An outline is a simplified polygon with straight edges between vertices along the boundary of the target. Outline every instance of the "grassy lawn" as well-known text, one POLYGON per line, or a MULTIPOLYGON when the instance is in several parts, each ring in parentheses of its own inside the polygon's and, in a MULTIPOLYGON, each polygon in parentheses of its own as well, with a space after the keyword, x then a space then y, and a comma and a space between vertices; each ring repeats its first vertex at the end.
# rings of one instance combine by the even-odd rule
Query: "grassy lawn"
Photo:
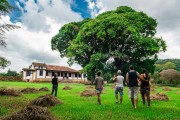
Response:
MULTIPOLYGON (((114 120, 118 119, 141 120, 145 119, 148 120, 180 120, 180 94, 176 94, 180 89, 176 87, 170 87, 173 91, 165 91, 161 90, 165 87, 155 87, 156 92, 162 92, 167 94, 170 100, 171 101, 151 101, 151 107, 149 108, 143 106, 139 95, 139 109, 133 109, 129 98, 128 97, 128 89, 129 88, 125 87, 123 105, 115 104, 114 90, 110 86, 106 86, 104 92, 101 97, 102 99, 102 104, 101 106, 97 104, 96 96, 92 97, 80 97, 80 92, 84 91, 86 86, 82 84, 59 84, 58 97, 60 99, 65 103, 54 107, 49 107, 49 109, 53 115, 60 119, 65 120, 114 120), (73 88, 70 90, 62 90, 62 88, 67 85, 73 88)), ((0 96, 0 118, 20 109, 24 107, 32 100, 36 98, 41 95, 47 94, 49 92, 41 92, 33 94, 24 94, 20 97, 0 96)), ((0 82, 0 87, 8 87, 19 88, 32 87, 36 88, 47 87, 51 90, 51 83, 35 83, 15 82, 0 82)))

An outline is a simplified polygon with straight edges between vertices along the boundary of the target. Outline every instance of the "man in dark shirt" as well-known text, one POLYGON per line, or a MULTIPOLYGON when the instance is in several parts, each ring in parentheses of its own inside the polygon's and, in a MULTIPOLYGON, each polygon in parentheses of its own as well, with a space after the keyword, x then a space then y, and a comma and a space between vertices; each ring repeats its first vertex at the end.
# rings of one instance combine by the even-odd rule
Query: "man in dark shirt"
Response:
POLYGON ((138 94, 139 90, 138 83, 138 78, 142 80, 144 80, 137 71, 134 70, 134 66, 130 66, 129 68, 130 70, 126 75, 126 81, 129 87, 129 96, 131 99, 132 104, 134 108, 137 108, 138 104, 138 94))
POLYGON ((55 96, 57 96, 58 84, 58 79, 55 74, 54 77, 52 80, 52 86, 53 84, 52 91, 52 96, 54 92, 55 90, 55 96))

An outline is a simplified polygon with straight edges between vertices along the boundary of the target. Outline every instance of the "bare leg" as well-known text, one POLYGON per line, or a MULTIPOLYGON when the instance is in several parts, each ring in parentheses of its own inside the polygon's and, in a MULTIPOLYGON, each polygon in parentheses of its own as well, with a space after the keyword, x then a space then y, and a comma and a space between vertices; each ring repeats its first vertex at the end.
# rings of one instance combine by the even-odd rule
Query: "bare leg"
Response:
POLYGON ((134 108, 134 98, 131 98, 131 101, 134 108))
POLYGON ((98 99, 97 100, 100 106, 101 104, 100 93, 97 93, 98 99))
POLYGON ((120 96, 120 104, 122 104, 123 98, 123 96, 120 96))
POLYGON ((116 103, 118 103, 118 94, 115 95, 116 99, 116 103))
POLYGON ((134 108, 137 108, 138 106, 138 98, 135 98, 134 101, 134 108))

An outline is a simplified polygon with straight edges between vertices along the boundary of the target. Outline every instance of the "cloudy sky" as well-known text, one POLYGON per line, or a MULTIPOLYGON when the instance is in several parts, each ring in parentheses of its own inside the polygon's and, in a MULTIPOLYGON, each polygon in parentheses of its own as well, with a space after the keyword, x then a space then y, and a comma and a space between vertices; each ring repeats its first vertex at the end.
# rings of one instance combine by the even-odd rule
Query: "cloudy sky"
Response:
MULTIPOLYGON (((11 65, 3 71, 5 71, 10 68, 13 70, 20 71, 25 67, 27 67, 33 62, 43 62, 49 64, 61 65, 68 66, 67 62, 67 58, 60 58, 58 51, 52 51, 50 42, 52 37, 58 33, 58 31, 64 24, 75 21, 80 21, 86 18, 94 18, 99 14, 106 11, 115 9, 119 6, 129 6, 138 11, 142 11, 146 13, 157 20, 158 24, 157 32, 156 36, 161 37, 165 40, 168 46, 166 53, 159 53, 159 58, 163 59, 168 58, 180 58, 180 48, 179 50, 180 41, 178 41, 180 38, 179 34, 180 30, 180 11, 179 7, 180 3, 180 0, 118 0, 8 0, 12 5, 19 9, 11 12, 11 14, 2 17, 0 24, 5 23, 10 23, 15 24, 21 26, 21 29, 12 30, 6 33, 6 37, 7 47, 5 48, 0 47, 0 55, 5 57, 11 61, 11 65)), ((81 69, 80 65, 74 64, 71 68, 81 69)))

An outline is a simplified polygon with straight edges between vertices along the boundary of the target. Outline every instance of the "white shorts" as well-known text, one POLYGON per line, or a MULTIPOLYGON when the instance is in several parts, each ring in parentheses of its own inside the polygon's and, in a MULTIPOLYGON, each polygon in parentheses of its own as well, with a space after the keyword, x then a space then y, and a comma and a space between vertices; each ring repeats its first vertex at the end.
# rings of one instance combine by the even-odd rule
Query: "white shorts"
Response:
POLYGON ((136 86, 132 87, 129 87, 129 97, 132 98, 138 98, 139 88, 140 87, 134 87, 136 86))

